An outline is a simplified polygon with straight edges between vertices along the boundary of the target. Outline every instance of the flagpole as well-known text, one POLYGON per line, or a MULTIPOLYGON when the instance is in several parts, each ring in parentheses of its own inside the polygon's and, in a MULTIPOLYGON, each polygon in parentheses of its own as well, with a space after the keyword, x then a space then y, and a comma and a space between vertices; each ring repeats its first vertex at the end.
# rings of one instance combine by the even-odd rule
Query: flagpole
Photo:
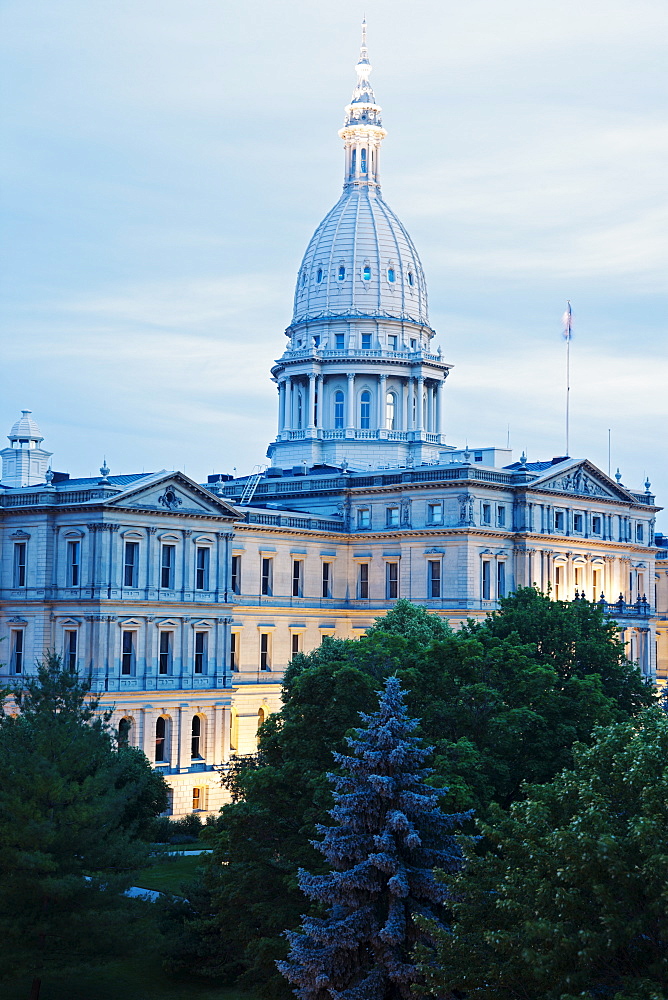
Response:
POLYGON ((563 316, 564 327, 563 334, 566 341, 566 405, 565 420, 566 442, 566 456, 569 456, 570 436, 569 417, 570 419, 570 343, 572 335, 572 313, 570 299, 567 303, 567 308, 563 316))

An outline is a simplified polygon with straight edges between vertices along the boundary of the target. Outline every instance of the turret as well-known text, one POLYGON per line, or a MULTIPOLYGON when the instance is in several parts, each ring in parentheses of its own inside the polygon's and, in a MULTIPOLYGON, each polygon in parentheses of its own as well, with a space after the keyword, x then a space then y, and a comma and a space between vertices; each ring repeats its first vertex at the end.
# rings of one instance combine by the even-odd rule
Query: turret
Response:
POLYGON ((31 415, 32 410, 22 410, 22 416, 12 427, 8 437, 10 446, 0 452, 2 460, 2 486, 20 488, 44 483, 47 470, 52 453, 40 447, 44 439, 39 427, 31 415))

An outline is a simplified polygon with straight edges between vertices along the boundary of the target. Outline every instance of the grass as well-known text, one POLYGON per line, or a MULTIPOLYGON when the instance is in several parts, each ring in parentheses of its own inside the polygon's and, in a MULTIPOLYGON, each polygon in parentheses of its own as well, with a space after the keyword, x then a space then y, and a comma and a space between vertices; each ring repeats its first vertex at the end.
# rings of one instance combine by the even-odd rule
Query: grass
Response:
MULTIPOLYGON (((121 962, 111 963, 97 970, 74 974, 51 975, 45 978, 42 985, 40 1000, 134 1000, 260 1000, 256 996, 212 983, 186 977, 175 979, 167 976, 162 970, 158 960, 151 956, 145 959, 137 958, 121 962)), ((8 982, 0 982, 0 996, 5 1000, 25 1000, 29 997, 31 976, 8 982)))
POLYGON ((206 858, 206 856, 177 856, 168 857, 137 873, 133 880, 133 884, 140 887, 183 896, 182 884, 192 880, 198 868, 206 858))

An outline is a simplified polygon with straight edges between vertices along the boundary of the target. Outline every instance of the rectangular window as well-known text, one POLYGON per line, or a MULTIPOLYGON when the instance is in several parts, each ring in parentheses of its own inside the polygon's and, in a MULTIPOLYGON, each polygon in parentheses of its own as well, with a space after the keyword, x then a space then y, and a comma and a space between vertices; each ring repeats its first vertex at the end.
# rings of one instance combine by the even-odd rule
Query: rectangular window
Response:
POLYGON ((210 551, 208 547, 201 546, 196 548, 196 577, 195 584, 196 590, 203 591, 209 590, 209 569, 210 551))
POLYGON ((441 598, 441 560, 428 560, 428 598, 441 598))
POLYGON ((74 587, 79 586, 80 552, 80 541, 68 541, 67 546, 67 586, 74 587))
POLYGON ((139 542, 125 542, 125 561, 123 569, 123 587, 136 587, 139 568, 139 542))
POLYGON ((390 350, 395 351, 397 350, 397 335, 388 335, 388 346, 390 350))
POLYGON ((598 601, 601 593, 601 585, 600 581, 601 577, 601 573, 600 570, 593 569, 592 574, 592 591, 593 589, 592 599, 594 602, 598 601))
POLYGON ((491 504, 487 503, 483 503, 482 508, 482 520, 483 524, 491 525, 491 504))
POLYGON ((262 558, 261 565, 261 595, 266 596, 272 596, 272 591, 273 563, 273 558, 262 558))
POLYGON ((27 542, 14 543, 13 585, 15 587, 26 587, 26 566, 27 542))
POLYGON ((237 555, 232 557, 231 562, 231 589, 234 594, 240 594, 241 572, 241 556, 237 555))
POLYGON ((583 585, 583 581, 582 576, 583 572, 581 567, 576 566, 574 570, 574 580, 575 588, 578 589, 583 585))
POLYGON ((203 807, 203 798, 202 789, 198 787, 194 787, 192 790, 192 811, 195 812, 201 810, 203 807))
POLYGON ((230 671, 238 671, 239 641, 239 634, 232 632, 230 636, 230 671))
POLYGON ((161 587, 165 589, 174 589, 175 546, 171 544, 163 544, 161 548, 161 587))
POLYGON ((271 637, 270 633, 260 633, 260 669, 267 671, 271 670, 271 637))
POLYGON ((563 511, 555 511, 555 530, 560 531, 564 531, 564 523, 565 519, 563 511))
POLYGON ((170 673, 172 664, 173 637, 174 633, 171 631, 160 631, 159 658, 159 673, 165 675, 170 673))
POLYGON ((583 532, 583 514, 575 513, 573 520, 573 528, 575 532, 583 532))
POLYGON ((371 334, 362 334, 361 338, 362 344, 361 342, 362 349, 371 349, 371 334))
POLYGON ((64 667, 72 673, 76 673, 77 669, 77 642, 78 634, 77 630, 65 630, 64 657, 64 667))
POLYGON ((297 655, 300 651, 301 641, 301 637, 300 633, 293 632, 291 636, 291 652, 293 657, 297 655))
POLYGON ((644 539, 644 532, 642 523, 638 523, 636 526, 636 541, 642 542, 644 539))
POLYGON ((601 517, 596 515, 592 517, 592 534, 601 534, 601 517))
POLYGON ((386 595, 387 599, 394 599, 398 598, 399 577, 399 564, 396 562, 386 562, 386 595))
POLYGON ((386 523, 387 527, 399 527, 399 507, 393 506, 386 508, 386 523))
POLYGON ((195 651, 194 670, 195 674, 202 674, 206 673, 207 664, 208 640, 208 633, 205 631, 195 631, 195 651))
POLYGON ((504 505, 499 505, 497 509, 497 525, 500 527, 504 527, 506 523, 506 509, 504 505))
POLYGON ((417 341, 415 338, 411 338, 410 341, 410 346, 412 351, 415 351, 417 348, 417 341))
POLYGON ((490 560, 483 560, 482 565, 482 600, 490 600, 491 585, 490 578, 490 560))
POLYGON ((427 516, 428 524, 435 525, 439 525, 443 523, 443 507, 441 503, 428 503, 427 516))
POLYGON ((360 563, 358 569, 358 599, 368 599, 369 595, 369 563, 360 563))
POLYGON ((358 528, 363 529, 369 528, 371 523, 370 508, 359 508, 357 512, 357 522, 358 528))
POLYGON ((497 600, 506 596, 505 591, 505 562, 499 561, 497 564, 497 600))
POLYGON ((136 646, 136 632, 125 629, 122 633, 122 645, 121 672, 124 676, 133 674, 135 666, 136 646))
POLYGON ((11 669, 13 674, 21 674, 23 671, 24 649, 24 629, 12 630, 11 637, 11 669))
POLYGON ((555 600, 560 600, 563 596, 563 587, 564 571, 561 566, 555 566, 555 586, 554 590, 555 600))
POLYGON ((481 462, 483 461, 483 457, 482 452, 475 452, 474 455, 474 462, 481 462))
POLYGON ((332 564, 329 562, 322 562, 322 598, 331 598, 332 564))
POLYGON ((344 350, 345 346, 345 341, 344 343, 345 335, 342 333, 336 333, 335 336, 335 350, 344 350))
POLYGON ((303 596, 303 560, 299 559, 293 559, 292 568, 292 597, 299 597, 303 596))

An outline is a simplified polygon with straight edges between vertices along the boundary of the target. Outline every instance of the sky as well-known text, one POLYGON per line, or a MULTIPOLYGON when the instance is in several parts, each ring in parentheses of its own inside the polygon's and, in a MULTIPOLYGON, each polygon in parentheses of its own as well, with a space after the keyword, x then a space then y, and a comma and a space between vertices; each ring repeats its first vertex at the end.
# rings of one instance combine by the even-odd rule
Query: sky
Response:
POLYGON ((436 342, 453 368, 445 388, 446 438, 454 446, 510 445, 533 461, 565 453, 565 348, 560 322, 568 298, 572 303, 570 454, 592 459, 603 471, 620 469, 624 484, 638 489, 648 476, 659 503, 668 503, 666 330, 668 315, 667 90, 668 6, 664 0, 506 0, 444 4, 435 0, 339 0, 335 3, 204 0, 0 0, 2 282, 0 432, 7 433, 23 408, 33 409, 57 468, 78 477, 95 474, 105 456, 113 473, 180 469, 201 482, 212 472, 246 473, 263 460, 276 430, 277 394, 268 369, 283 350, 298 266, 311 234, 341 193, 343 154, 337 132, 354 85, 362 11, 366 11, 373 83, 388 134, 382 156, 383 195, 412 235, 425 269, 436 342))

